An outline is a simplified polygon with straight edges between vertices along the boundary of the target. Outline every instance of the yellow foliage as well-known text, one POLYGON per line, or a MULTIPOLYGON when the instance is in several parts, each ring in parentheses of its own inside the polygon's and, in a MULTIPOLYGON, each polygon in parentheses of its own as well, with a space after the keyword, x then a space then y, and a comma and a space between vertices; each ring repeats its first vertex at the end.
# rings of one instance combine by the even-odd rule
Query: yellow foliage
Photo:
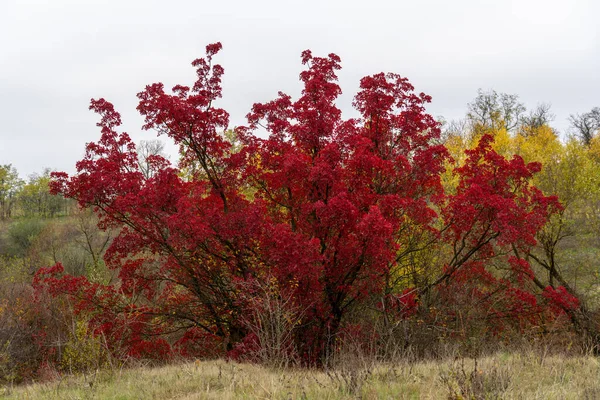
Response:
POLYGON ((107 362, 107 352, 104 347, 100 338, 95 336, 89 331, 87 321, 81 320, 77 320, 74 324, 70 337, 63 350, 61 360, 61 368, 70 372, 81 372, 99 368, 106 366, 107 362))
POLYGON ((528 136, 518 135, 514 138, 514 152, 524 158, 525 162, 540 162, 543 164, 550 162, 555 162, 559 161, 563 153, 563 145, 558 138, 553 130, 549 127, 545 125, 537 128, 529 128, 528 136))
MULTIPOLYGON (((514 148, 514 143, 513 138, 504 127, 491 132, 494 137, 493 149, 499 154, 509 159, 515 153, 514 148)), ((479 139, 476 141, 479 142, 479 139)))
POLYGON ((600 163, 600 135, 595 135, 591 140, 589 146, 589 152, 590 156, 594 162, 599 163, 600 163))
POLYGON ((447 138, 445 144, 453 160, 446 165, 447 170, 442 177, 444 188, 449 193, 453 192, 457 183, 457 178, 452 171, 455 167, 461 166, 466 158, 463 151, 475 148, 483 134, 491 134, 494 138, 493 149, 501 155, 507 158, 517 155, 521 156, 525 162, 538 162, 542 164, 542 171, 534 176, 533 183, 548 195, 556 194, 562 203, 568 203, 591 194, 600 192, 600 177, 596 172, 600 167, 600 138, 594 138, 588 148, 578 141, 573 139, 563 143, 550 126, 545 125, 537 127, 523 127, 519 134, 512 135, 503 127, 495 129, 476 125, 468 135, 453 135, 447 138))

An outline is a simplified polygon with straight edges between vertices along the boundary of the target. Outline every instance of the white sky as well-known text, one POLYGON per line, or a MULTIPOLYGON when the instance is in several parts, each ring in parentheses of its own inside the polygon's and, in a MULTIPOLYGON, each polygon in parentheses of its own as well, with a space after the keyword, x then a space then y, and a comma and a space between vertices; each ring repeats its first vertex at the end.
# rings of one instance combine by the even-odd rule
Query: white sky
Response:
POLYGON ((75 162, 83 156, 85 143, 100 138, 95 115, 87 110, 90 98, 106 97, 123 114, 124 128, 136 141, 154 138, 154 133, 140 131, 141 119, 136 112, 136 95, 146 84, 161 81, 170 87, 177 83, 191 84, 195 73, 189 62, 203 54, 205 44, 221 41, 225 47, 215 60, 225 68, 224 97, 219 104, 230 112, 232 125, 244 124, 244 117, 254 102, 271 100, 279 90, 295 95, 299 93, 300 52, 310 48, 315 55, 338 54, 342 59, 340 107, 350 116, 352 97, 362 76, 382 71, 398 73, 409 78, 417 90, 434 96, 428 112, 449 119, 461 118, 479 88, 517 94, 530 109, 540 102, 549 102, 556 117, 553 125, 564 133, 568 127, 568 114, 586 112, 600 104, 600 49, 599 28, 600 2, 593 0, 424 0, 315 1, 249 0, 226 1, 170 0, 0 0, 0 164, 12 163, 23 177, 48 167, 73 173, 75 162))

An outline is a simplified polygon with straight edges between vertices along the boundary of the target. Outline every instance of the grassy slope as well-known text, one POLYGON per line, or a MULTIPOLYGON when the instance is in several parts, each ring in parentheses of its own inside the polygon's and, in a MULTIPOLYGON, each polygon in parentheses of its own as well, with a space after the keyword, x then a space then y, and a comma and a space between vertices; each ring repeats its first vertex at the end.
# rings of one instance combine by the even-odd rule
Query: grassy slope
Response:
POLYGON ((447 399, 452 387, 459 393, 459 385, 485 398, 520 399, 600 399, 600 361, 592 357, 575 357, 543 356, 532 354, 501 354, 479 360, 475 371, 473 360, 436 362, 421 362, 413 364, 381 365, 365 369, 347 368, 328 373, 304 370, 274 370, 247 364, 228 363, 223 361, 197 362, 154 368, 139 368, 81 376, 70 376, 51 382, 0 390, 0 397, 10 399, 229 399, 237 398, 312 399, 342 399, 351 398, 374 399, 447 399))

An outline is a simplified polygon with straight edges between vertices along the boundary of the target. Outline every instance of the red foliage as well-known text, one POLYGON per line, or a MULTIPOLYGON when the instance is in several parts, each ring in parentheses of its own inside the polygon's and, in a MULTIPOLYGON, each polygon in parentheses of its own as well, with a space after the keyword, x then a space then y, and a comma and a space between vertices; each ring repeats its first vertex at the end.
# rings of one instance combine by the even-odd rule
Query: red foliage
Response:
POLYGON ((392 312, 403 318, 407 318, 416 314, 418 310, 417 288, 407 288, 402 293, 397 295, 391 294, 386 296, 383 300, 380 305, 381 310, 387 312, 392 312))
POLYGON ((217 337, 235 354, 254 343, 240 319, 248 305, 239 292, 240 283, 273 275, 277 289, 292 293, 295 305, 304 311, 297 330, 297 347, 307 362, 318 362, 329 350, 330 336, 341 331, 347 312, 386 289, 390 272, 402 257, 421 246, 413 242, 415 232, 428 232, 455 250, 442 275, 431 284, 415 288, 391 300, 404 319, 416 313, 419 294, 444 286, 450 291, 468 291, 491 307, 490 291, 508 296, 503 309, 490 312, 519 314, 525 305, 536 304, 523 285, 533 274, 525 261, 511 257, 512 275, 501 278, 487 270, 486 260, 504 257, 512 245, 520 249, 534 245, 534 237, 557 203, 528 183, 540 165, 524 163, 519 156, 507 161, 491 149, 492 137, 484 136, 476 149, 469 151, 466 163, 455 171, 461 181, 455 194, 444 194, 440 177, 449 154, 439 142, 439 124, 424 110, 431 97, 414 93, 412 84, 397 74, 376 74, 362 79, 353 104, 361 117, 344 120, 335 102, 342 91, 336 81, 341 59, 334 54, 321 58, 308 51, 301 53, 305 70, 299 75, 304 87, 298 100, 281 92, 275 100, 253 106, 246 126, 235 130, 244 147, 236 154, 221 132, 228 126, 229 113, 215 105, 221 94, 222 67, 211 63, 221 44, 207 45, 206 58, 194 60, 198 80, 190 87, 177 84, 169 95, 162 84, 149 85, 140 93, 138 110, 145 118, 144 129, 153 129, 172 138, 181 148, 182 158, 177 169, 160 156, 151 159, 152 174, 145 176, 138 170, 136 148, 126 133, 117 133, 121 117, 105 99, 93 100, 90 108, 100 115, 101 139, 87 145, 85 158, 77 163, 77 175, 54 173, 53 190, 97 210, 101 226, 122 228, 105 256, 108 267, 119 271, 119 282, 109 285, 93 284, 81 277, 60 276, 60 265, 39 271, 36 279, 55 293, 66 293, 78 299, 78 310, 92 313, 95 332, 108 336, 115 347, 131 356, 164 355, 174 350, 160 336, 179 337, 176 348, 201 339, 200 331, 211 338, 217 337), (181 177, 178 167, 193 171, 191 177, 181 177), (265 139, 254 133, 260 127, 269 133, 265 139))
POLYGON ((576 310, 580 305, 579 299, 574 296, 566 290, 563 286, 559 286, 555 288, 549 286, 544 289, 543 296, 549 301, 552 311, 558 314, 562 314, 571 311, 576 310))

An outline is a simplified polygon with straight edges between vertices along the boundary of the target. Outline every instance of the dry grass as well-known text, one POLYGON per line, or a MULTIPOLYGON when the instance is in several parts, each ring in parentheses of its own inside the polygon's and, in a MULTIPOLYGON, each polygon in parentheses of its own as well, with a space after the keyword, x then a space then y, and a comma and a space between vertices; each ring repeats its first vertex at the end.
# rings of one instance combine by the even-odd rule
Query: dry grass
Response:
POLYGON ((531 352, 524 354, 501 353, 477 360, 459 359, 436 362, 398 363, 391 365, 380 364, 359 369, 346 367, 328 371, 281 369, 269 369, 255 365, 218 361, 185 363, 156 368, 142 367, 113 371, 107 371, 85 376, 66 376, 47 383, 0 389, 0 397, 10 399, 236 399, 463 399, 600 399, 600 361, 592 356, 564 357, 531 352))

